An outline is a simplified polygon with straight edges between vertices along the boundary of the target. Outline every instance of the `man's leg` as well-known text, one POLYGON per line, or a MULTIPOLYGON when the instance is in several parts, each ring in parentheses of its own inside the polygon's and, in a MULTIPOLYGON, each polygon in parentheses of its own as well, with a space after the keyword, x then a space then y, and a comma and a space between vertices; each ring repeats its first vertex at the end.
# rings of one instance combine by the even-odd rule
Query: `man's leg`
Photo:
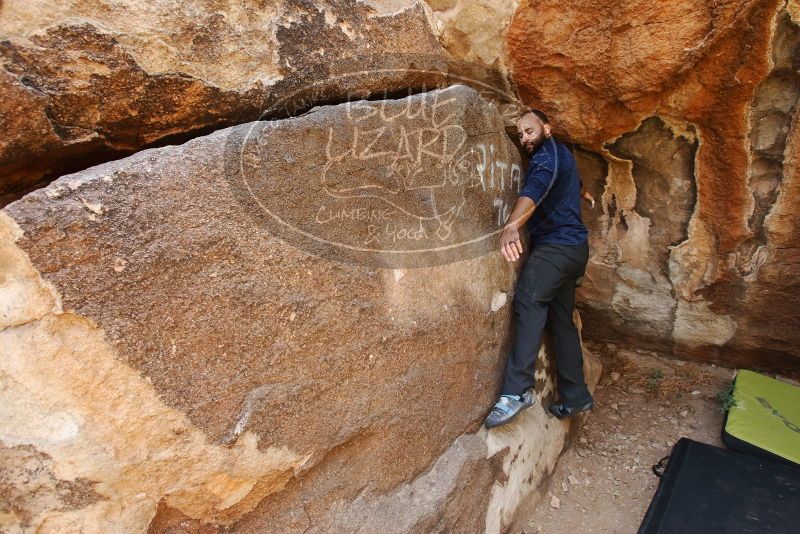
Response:
POLYGON ((593 400, 587 388, 583 372, 583 356, 580 344, 579 334, 573 320, 575 289, 574 281, 570 281, 561 287, 553 300, 550 304, 548 317, 550 330, 553 338, 558 378, 558 388, 560 396, 560 403, 567 407, 583 406, 593 400))
POLYGON ((541 344, 543 331, 547 321, 549 301, 553 299, 563 276, 550 258, 545 258, 536 253, 546 254, 545 250, 535 249, 523 269, 514 297, 514 312, 516 328, 516 335, 512 349, 508 356, 501 394, 519 395, 534 385, 534 366, 541 344))
POLYGON ((503 384, 501 390, 501 394, 520 395, 534 384, 534 364, 540 348, 542 337, 542 332, 546 324, 548 313, 548 304, 534 299, 531 292, 519 284, 516 290, 514 300, 514 315, 516 327, 516 336, 507 360, 503 384))
POLYGON ((541 343, 543 331, 549 316, 548 310, 564 285, 571 286, 574 300, 574 286, 578 271, 582 271, 580 255, 576 256, 577 249, 570 248, 562 250, 562 246, 550 245, 541 245, 535 247, 523 268, 514 298, 514 309, 516 328, 516 335, 512 349, 508 356, 500 399, 487 418, 486 423, 487 429, 507 423, 523 409, 534 402, 535 397, 531 391, 527 391, 535 385, 534 366, 541 343))
POLYGON ((486 419, 485 424, 487 428, 492 428, 509 422, 524 409, 532 405, 536 401, 532 388, 534 381, 534 363, 538 353, 542 335, 547 319, 547 298, 543 298, 558 281, 561 271, 552 264, 537 255, 535 249, 524 266, 515 292, 514 303, 514 311, 516 327, 516 337, 506 363, 505 376, 500 398, 486 419))

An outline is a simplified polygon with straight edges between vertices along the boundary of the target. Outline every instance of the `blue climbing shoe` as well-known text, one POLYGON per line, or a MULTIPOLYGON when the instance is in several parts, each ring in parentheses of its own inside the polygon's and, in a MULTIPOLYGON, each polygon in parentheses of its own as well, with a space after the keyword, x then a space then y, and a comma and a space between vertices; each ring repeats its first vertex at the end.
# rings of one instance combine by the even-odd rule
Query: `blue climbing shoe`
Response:
POLYGON ((487 429, 503 425, 509 422, 519 413, 524 409, 534 404, 536 399, 533 389, 528 389, 522 396, 516 395, 501 395, 499 400, 495 405, 486 419, 485 424, 487 429))

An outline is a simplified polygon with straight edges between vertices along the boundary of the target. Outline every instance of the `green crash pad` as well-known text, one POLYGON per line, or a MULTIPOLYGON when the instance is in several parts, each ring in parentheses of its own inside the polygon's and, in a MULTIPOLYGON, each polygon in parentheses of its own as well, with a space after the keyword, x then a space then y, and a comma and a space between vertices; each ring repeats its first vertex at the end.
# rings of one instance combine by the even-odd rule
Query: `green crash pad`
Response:
POLYGON ((800 388, 752 371, 738 370, 732 392, 734 404, 726 414, 722 435, 723 442, 730 449, 795 465, 800 465, 800 388))

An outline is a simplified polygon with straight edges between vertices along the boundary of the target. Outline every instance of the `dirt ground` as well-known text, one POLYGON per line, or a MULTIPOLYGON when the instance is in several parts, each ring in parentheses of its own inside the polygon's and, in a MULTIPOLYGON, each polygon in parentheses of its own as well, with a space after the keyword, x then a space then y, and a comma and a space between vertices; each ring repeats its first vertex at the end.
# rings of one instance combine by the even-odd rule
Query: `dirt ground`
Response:
POLYGON ((545 490, 544 496, 529 516, 524 529, 525 533, 561 534, 625 534, 636 533, 659 481, 650 467, 669 453, 674 443, 682 436, 722 447, 720 437, 722 416, 716 396, 732 380, 734 370, 658 357, 651 353, 622 351, 611 345, 589 347, 601 357, 604 366, 602 379, 595 393, 595 406, 573 445, 561 458, 545 490))

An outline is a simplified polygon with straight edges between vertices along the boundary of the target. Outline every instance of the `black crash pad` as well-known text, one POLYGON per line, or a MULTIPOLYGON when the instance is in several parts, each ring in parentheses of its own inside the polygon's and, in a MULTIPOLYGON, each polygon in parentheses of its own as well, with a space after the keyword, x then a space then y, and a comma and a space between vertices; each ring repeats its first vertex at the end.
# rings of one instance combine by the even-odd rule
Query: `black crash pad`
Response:
POLYGON ((774 533, 797 534, 800 530, 800 469, 773 461, 719 448, 682 437, 674 446, 656 492, 639 530, 639 534, 685 534, 704 533, 749 534, 774 533))

